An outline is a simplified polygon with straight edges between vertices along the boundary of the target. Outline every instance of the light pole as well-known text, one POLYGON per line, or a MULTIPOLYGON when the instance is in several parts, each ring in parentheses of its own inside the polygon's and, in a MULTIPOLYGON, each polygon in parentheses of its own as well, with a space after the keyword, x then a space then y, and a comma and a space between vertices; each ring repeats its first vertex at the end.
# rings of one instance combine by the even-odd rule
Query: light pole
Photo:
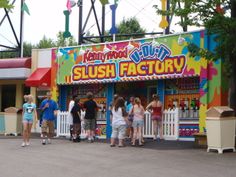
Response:
POLYGON ((83 42, 83 33, 82 28, 83 18, 82 14, 83 16, 83 0, 78 0, 77 4, 79 8, 79 19, 78 34, 78 45, 81 45, 83 42))

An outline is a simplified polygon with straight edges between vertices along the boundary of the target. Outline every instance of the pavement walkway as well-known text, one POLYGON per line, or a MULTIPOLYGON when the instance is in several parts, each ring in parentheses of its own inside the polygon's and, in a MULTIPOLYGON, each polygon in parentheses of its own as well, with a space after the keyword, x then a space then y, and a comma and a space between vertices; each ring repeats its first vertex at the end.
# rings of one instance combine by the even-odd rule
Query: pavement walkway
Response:
POLYGON ((147 139, 144 147, 131 147, 127 142, 127 146, 123 148, 114 147, 110 147, 107 142, 101 141, 90 143, 83 141, 79 143, 73 143, 63 138, 58 139, 54 139, 52 144, 42 146, 40 138, 33 138, 29 147, 21 147, 22 138, 8 137, 0 137, 0 177, 95 177, 181 177, 236 177, 236 153, 228 152, 221 154, 214 152, 207 153, 205 149, 198 149, 193 147, 193 142, 179 142, 167 141, 155 142, 147 139))

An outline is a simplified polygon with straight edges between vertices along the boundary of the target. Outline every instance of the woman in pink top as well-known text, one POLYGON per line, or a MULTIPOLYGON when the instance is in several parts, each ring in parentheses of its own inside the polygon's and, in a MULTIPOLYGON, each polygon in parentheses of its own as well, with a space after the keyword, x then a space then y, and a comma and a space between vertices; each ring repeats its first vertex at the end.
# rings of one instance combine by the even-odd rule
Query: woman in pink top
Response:
POLYGON ((159 96, 157 94, 153 94, 152 96, 153 100, 146 108, 150 113, 151 111, 151 115, 154 131, 154 140, 158 139, 157 138, 157 129, 159 130, 160 138, 161 139, 163 139, 162 124, 162 117, 163 107, 161 101, 159 100, 159 96))
POLYGON ((142 146, 143 145, 142 140, 142 129, 144 125, 144 113, 145 111, 142 105, 141 106, 141 101, 137 96, 134 100, 134 105, 132 109, 130 110, 130 114, 133 114, 133 121, 132 125, 134 130, 132 144, 132 146, 135 146, 135 142, 138 137, 139 142, 139 146, 142 146))

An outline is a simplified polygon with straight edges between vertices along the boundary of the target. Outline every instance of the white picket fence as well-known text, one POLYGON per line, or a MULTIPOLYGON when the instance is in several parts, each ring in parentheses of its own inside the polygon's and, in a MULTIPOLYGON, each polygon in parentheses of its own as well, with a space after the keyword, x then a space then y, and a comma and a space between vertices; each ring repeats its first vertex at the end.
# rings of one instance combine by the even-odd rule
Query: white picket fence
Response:
MULTIPOLYGON (((176 110, 165 110, 163 113, 162 121, 163 131, 163 135, 164 139, 169 140, 177 140, 179 137, 179 126, 178 109, 174 109, 176 110)), ((66 111, 59 111, 57 117, 57 135, 58 137, 61 136, 69 137, 70 136, 70 132, 69 128, 70 128, 68 120, 68 112, 66 111)), ((152 138, 154 137, 152 121, 151 118, 151 114, 147 111, 146 110, 145 114, 143 134, 143 137, 148 138, 152 138)))
MULTIPOLYGON (((163 112, 162 121, 162 128, 163 136, 165 140, 177 140, 179 137, 179 124, 178 109, 174 109, 176 110, 166 110, 163 112)), ((153 138, 154 136, 154 131, 152 122, 151 118, 151 114, 147 111, 146 110, 145 114, 143 134, 143 137, 148 138, 153 138)), ((158 129, 158 137, 160 133, 158 129)))
POLYGON ((70 126, 68 118, 68 111, 59 111, 57 115, 57 132, 56 136, 58 137, 61 136, 69 137, 70 135, 70 126))

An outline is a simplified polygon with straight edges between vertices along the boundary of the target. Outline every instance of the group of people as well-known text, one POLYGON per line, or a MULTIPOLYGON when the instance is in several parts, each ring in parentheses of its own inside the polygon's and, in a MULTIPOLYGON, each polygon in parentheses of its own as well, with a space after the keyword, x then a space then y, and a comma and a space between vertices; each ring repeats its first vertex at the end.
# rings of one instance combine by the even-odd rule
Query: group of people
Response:
POLYGON ((111 114, 111 118, 112 132, 110 145, 111 147, 115 147, 115 142, 118 137, 118 147, 124 147, 124 140, 128 131, 128 135, 131 140, 131 145, 134 146, 136 145, 136 140, 138 140, 138 144, 139 146, 143 146, 144 145, 144 141, 142 136, 142 132, 144 125, 144 118, 145 110, 149 111, 151 114, 151 118, 153 123, 154 133, 154 140, 158 139, 157 138, 157 130, 159 130, 160 138, 161 139, 163 139, 162 128, 162 116, 163 106, 157 94, 153 94, 152 96, 153 100, 147 105, 146 109, 142 106, 141 101, 139 97, 130 97, 130 103, 126 105, 123 97, 119 97, 118 95, 114 95, 114 99, 113 102, 110 107, 111 114))
POLYGON ((71 140, 74 142, 80 142, 81 126, 81 124, 82 118, 84 122, 84 126, 83 128, 86 132, 88 140, 88 142, 94 142, 95 135, 96 121, 96 111, 99 107, 99 106, 93 99, 93 94, 92 92, 88 92, 87 95, 87 101, 85 101, 82 105, 80 102, 80 98, 79 100, 78 96, 74 95, 72 100, 70 101, 69 106, 68 112, 69 114, 69 121, 71 133, 71 140), (84 119, 82 117, 81 112, 85 110, 85 114, 84 119))
MULTIPOLYGON (((111 141, 110 146, 113 147, 116 145, 116 140, 118 137, 118 147, 124 147, 124 138, 128 135, 131 140, 131 145, 134 146, 136 145, 136 140, 138 140, 138 146, 144 146, 144 141, 142 136, 142 132, 144 124, 144 116, 145 110, 149 111, 151 114, 154 130, 154 140, 158 139, 157 138, 157 131, 159 128, 160 135, 160 139, 163 139, 162 132, 162 113, 163 107, 158 95, 154 94, 153 96, 153 100, 147 105, 146 109, 142 106, 140 98, 136 97, 130 97, 130 103, 126 104, 124 98, 114 94, 114 99, 110 107, 110 114, 112 129, 111 141)), ((87 96, 87 100, 82 105, 78 96, 75 95, 70 102, 68 108, 68 113, 69 121, 71 132, 71 140, 74 142, 80 142, 81 126, 81 121, 82 119, 81 112, 85 110, 84 123, 84 128, 87 134, 88 142, 94 142, 96 123, 96 112, 99 106, 93 99, 93 93, 88 91, 87 96)), ((52 96, 51 91, 46 93, 47 98, 42 101, 40 105, 40 108, 42 112, 42 121, 41 128, 42 132, 41 136, 43 145, 50 144, 52 138, 54 134, 54 122, 56 118, 58 107, 57 103, 51 98, 52 96)), ((36 105, 33 101, 33 95, 25 95, 24 98, 25 102, 23 105, 23 138, 22 147, 28 146, 30 145, 29 141, 31 132, 32 124, 37 122, 38 118, 37 116, 36 105)))

